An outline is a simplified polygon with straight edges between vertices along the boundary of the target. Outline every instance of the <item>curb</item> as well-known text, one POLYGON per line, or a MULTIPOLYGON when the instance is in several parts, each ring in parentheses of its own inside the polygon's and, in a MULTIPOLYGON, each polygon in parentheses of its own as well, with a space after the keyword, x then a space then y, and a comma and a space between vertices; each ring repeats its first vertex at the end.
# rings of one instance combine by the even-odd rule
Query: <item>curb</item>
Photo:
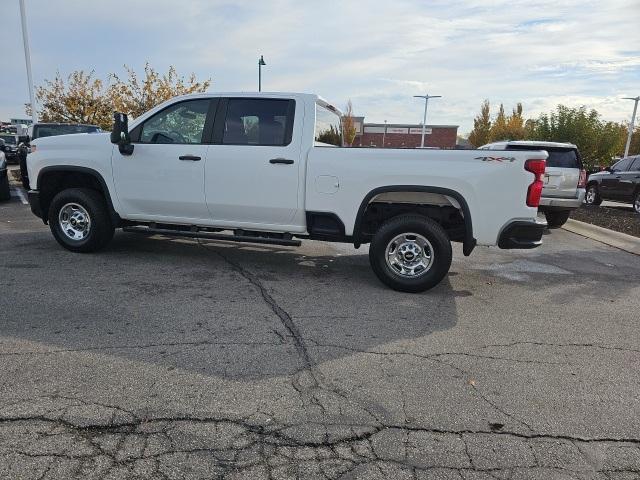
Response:
POLYGON ((577 234, 636 255, 640 255, 640 238, 601 227, 576 220, 569 219, 562 228, 573 233, 577 234))

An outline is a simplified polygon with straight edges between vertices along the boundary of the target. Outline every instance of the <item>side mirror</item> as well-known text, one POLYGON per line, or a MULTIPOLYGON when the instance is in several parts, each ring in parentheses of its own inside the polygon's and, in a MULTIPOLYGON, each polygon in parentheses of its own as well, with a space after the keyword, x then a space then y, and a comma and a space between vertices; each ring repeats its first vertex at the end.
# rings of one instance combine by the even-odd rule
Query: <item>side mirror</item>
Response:
POLYGON ((118 112, 114 112, 114 125, 110 137, 111 143, 118 145, 120 153, 123 155, 132 155, 134 147, 131 143, 128 127, 128 118, 126 114, 118 112))
POLYGON ((612 167, 608 166, 604 168, 604 170, 610 173, 614 172, 613 171, 612 167))

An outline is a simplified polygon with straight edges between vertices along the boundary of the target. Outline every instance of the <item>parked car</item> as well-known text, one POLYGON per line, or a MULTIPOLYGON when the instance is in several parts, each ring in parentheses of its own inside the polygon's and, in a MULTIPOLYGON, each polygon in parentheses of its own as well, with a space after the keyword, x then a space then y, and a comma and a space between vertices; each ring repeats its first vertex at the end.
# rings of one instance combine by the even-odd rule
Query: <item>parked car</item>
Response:
POLYGON ((636 155, 623 158, 610 167, 589 176, 587 184, 587 190, 585 201, 586 205, 600 205, 603 200, 608 200, 618 202, 632 203, 634 210, 640 214, 640 155, 636 155))
POLYGON ((18 164, 18 152, 17 139, 16 135, 8 134, 0 134, 0 150, 4 153, 7 163, 12 164, 10 163, 18 164))
POLYGON ((102 131, 99 126, 86 124, 60 123, 46 123, 40 122, 29 127, 29 136, 31 140, 45 137, 63 135, 81 133, 98 133, 102 131))
POLYGON ((521 151, 526 150, 544 150, 548 152, 547 164, 544 176, 544 186, 540 203, 539 211, 545 215, 549 228, 558 228, 565 224, 569 218, 572 211, 580 207, 585 197, 586 172, 583 167, 580 155, 577 146, 569 143, 563 143, 540 141, 503 141, 493 143, 480 147, 480 149, 521 151))
POLYGON ((448 272, 452 258, 451 241, 462 242, 465 256, 477 245, 497 245, 502 248, 533 248, 541 245, 544 223, 536 221, 547 153, 538 151, 489 152, 454 150, 361 149, 326 146, 315 142, 330 128, 340 131, 341 111, 314 94, 194 94, 171 99, 136 119, 130 128, 125 114, 116 114, 112 134, 59 136, 34 140, 27 164, 32 189, 28 193, 32 212, 48 223, 55 239, 65 248, 77 252, 92 252, 105 247, 119 227, 131 232, 294 246, 300 245, 300 238, 350 243, 357 247, 368 242, 370 265, 380 280, 392 288, 409 292, 423 291, 437 285, 448 272))
POLYGON ((0 201, 5 201, 10 199, 10 195, 8 173, 7 164, 6 159, 4 153, 0 150, 0 201))

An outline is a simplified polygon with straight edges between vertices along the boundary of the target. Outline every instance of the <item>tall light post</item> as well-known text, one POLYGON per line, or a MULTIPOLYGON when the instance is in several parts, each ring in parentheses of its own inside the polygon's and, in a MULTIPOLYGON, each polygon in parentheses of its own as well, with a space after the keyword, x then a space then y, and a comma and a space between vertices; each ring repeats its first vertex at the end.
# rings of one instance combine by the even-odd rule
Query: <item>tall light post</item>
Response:
POLYGON ((636 115, 637 111, 638 103, 640 100, 640 96, 635 97, 624 97, 623 99, 635 100, 634 107, 632 116, 631 121, 629 125, 628 136, 625 149, 624 156, 626 158, 629 154, 629 150, 632 137, 634 129, 636 115))
POLYGON ((384 120, 384 127, 382 143, 382 148, 385 148, 385 142, 387 130, 387 120, 384 120))
POLYGON ((421 148, 424 148, 426 129, 426 122, 428 102, 430 98, 440 98, 443 96, 436 95, 432 95, 426 94, 428 95, 414 95, 415 98, 423 98, 425 101, 424 113, 422 127, 421 144, 421 148))
POLYGON ((258 62, 259 72, 259 92, 261 92, 261 70, 262 66, 266 66, 266 62, 265 62, 263 57, 262 54, 258 62))
POLYGON ((30 54, 25 9, 24 0, 19 0, 20 13, 21 17, 21 24, 24 48, 25 61, 26 65, 29 92, 32 116, 32 120, 34 124, 37 122, 36 106, 34 96, 30 54))

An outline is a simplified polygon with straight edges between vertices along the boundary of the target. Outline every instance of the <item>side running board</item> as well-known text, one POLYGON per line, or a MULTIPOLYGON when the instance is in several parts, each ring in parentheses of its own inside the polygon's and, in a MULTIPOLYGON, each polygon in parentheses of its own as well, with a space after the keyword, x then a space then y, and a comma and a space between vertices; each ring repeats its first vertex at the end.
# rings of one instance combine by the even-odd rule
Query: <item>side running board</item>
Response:
POLYGON ((245 234, 249 232, 243 231, 244 234, 225 234, 193 229, 189 230, 178 230, 162 228, 157 228, 150 226, 129 226, 122 229, 124 232, 145 234, 150 235, 162 235, 179 237, 200 238, 204 239, 219 240, 248 243, 265 244, 291 246, 300 246, 302 241, 292 239, 289 235, 289 238, 282 237, 261 236, 259 232, 251 232, 251 234, 245 234))

